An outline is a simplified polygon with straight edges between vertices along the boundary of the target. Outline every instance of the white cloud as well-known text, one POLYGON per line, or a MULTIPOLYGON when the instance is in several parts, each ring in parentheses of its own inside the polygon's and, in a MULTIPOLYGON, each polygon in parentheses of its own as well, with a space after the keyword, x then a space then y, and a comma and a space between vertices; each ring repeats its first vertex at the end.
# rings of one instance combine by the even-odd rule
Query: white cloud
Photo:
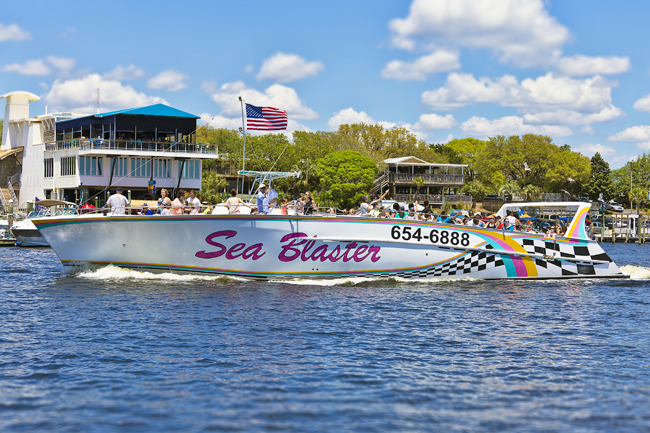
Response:
POLYGON ((625 130, 609 136, 606 140, 613 141, 620 141, 641 142, 650 141, 650 126, 633 126, 635 127, 630 127, 625 130))
POLYGON ((284 83, 301 79, 312 76, 316 76, 324 67, 323 62, 315 61, 308 62, 303 58, 295 54, 289 54, 279 52, 265 60, 257 76, 257 80, 269 79, 277 82, 284 83))
POLYGON ((471 74, 450 73, 444 87, 422 93, 422 102, 435 108, 444 109, 460 107, 476 103, 497 103, 502 106, 510 106, 528 110, 532 108, 539 110, 545 108, 574 110, 586 112, 598 112, 611 105, 611 88, 617 84, 606 80, 598 76, 582 80, 565 77, 555 77, 552 73, 548 73, 535 79, 529 78, 522 80, 520 84, 515 77, 510 75, 505 75, 495 80, 484 77, 477 79, 471 74))
POLYGON ((218 85, 216 81, 214 80, 206 80, 201 83, 201 87, 200 87, 203 92, 210 94, 217 91, 218 89, 218 85))
POLYGON ((461 129, 468 134, 475 136, 517 135, 528 134, 540 134, 554 136, 566 136, 572 134, 572 130, 564 126, 534 125, 526 124, 523 118, 516 116, 508 116, 497 119, 491 120, 482 117, 474 116, 461 124, 461 129))
POLYGON ((611 147, 600 144, 584 143, 586 144, 579 145, 572 148, 577 151, 587 156, 591 157, 598 153, 602 156, 606 158, 611 158, 617 155, 617 150, 611 147))
POLYGON ((124 86, 119 81, 103 79, 99 74, 94 73, 81 78, 66 80, 56 80, 53 84, 50 91, 43 96, 44 102, 49 105, 51 111, 67 111, 92 113, 95 99, 95 89, 100 88, 100 111, 104 112, 121 109, 150 105, 158 103, 168 103, 163 99, 159 97, 148 96, 135 90, 130 86, 124 86))
POLYGON ((15 72, 23 75, 38 76, 47 75, 51 74, 51 70, 42 59, 28 61, 23 64, 15 63, 7 65, 3 68, 3 72, 15 72))
POLYGON ((317 113, 305 105, 301 99, 299 98, 295 89, 279 84, 274 84, 270 86, 262 92, 248 87, 240 81, 223 84, 217 91, 215 91, 211 96, 214 101, 222 106, 224 116, 232 118, 241 117, 241 107, 238 97, 242 96, 247 103, 258 106, 270 106, 287 111, 289 119, 315 119, 319 117, 317 113))
POLYGON ((650 112, 650 94, 649 94, 636 101, 633 106, 636 110, 650 112))
POLYGON ((561 46, 569 40, 569 31, 548 14, 543 0, 414 0, 407 17, 390 20, 389 27, 392 33, 392 42, 395 47, 410 50, 424 49, 428 50, 436 46, 454 46, 476 48, 487 48, 499 53, 502 61, 511 61, 522 66, 545 65, 558 56, 561 46))
POLYGON ((75 68, 76 62, 75 58, 65 58, 51 55, 46 57, 47 61, 54 67, 60 70, 65 71, 69 71, 75 68))
POLYGON ((122 81, 129 80, 133 80, 144 76, 144 71, 132 64, 124 68, 122 65, 118 65, 115 69, 103 75, 105 79, 122 81))
POLYGON ((459 52, 454 50, 441 49, 435 51, 431 54, 425 55, 412 62, 406 62, 394 60, 386 64, 382 72, 382 76, 387 79, 394 79, 399 81, 414 80, 418 80, 423 81, 427 79, 427 75, 439 72, 443 72, 460 69, 461 65, 459 61, 459 52))
POLYGON ((32 37, 31 33, 20 28, 17 24, 13 24, 7 25, 0 23, 0 42, 9 41, 14 41, 30 39, 32 37))
POLYGON ((414 126, 414 129, 418 130, 422 130, 449 129, 456 125, 457 123, 453 116, 450 114, 443 116, 433 113, 429 114, 425 114, 421 115, 418 121, 414 126))
POLYGON ((561 73, 569 75, 578 76, 595 75, 599 74, 604 75, 617 74, 628 71, 631 66, 629 58, 625 57, 612 56, 608 57, 593 57, 581 55, 569 57, 564 57, 557 60, 557 68, 561 73))
POLYGON ((562 124, 571 125, 588 125, 594 123, 599 123, 608 121, 626 115, 620 108, 611 105, 603 108, 599 113, 586 114, 575 111, 562 109, 555 111, 549 111, 533 113, 527 113, 522 116, 526 123, 535 124, 560 125, 562 124))
POLYGON ((146 87, 153 89, 163 89, 169 91, 178 91, 187 87, 187 84, 184 82, 189 76, 173 69, 169 69, 160 73, 149 80, 146 87))
POLYGON ((357 123, 374 124, 378 123, 372 118, 364 111, 359 112, 355 111, 352 107, 348 107, 350 108, 340 110, 340 111, 333 114, 335 115, 328 120, 328 127, 332 130, 338 130, 339 126, 345 124, 355 124, 357 123))

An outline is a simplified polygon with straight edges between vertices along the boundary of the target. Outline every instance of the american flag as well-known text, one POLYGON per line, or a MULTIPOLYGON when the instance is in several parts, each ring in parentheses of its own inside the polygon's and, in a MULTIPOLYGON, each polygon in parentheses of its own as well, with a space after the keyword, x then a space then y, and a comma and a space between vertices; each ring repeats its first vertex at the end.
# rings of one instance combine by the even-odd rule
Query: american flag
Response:
POLYGON ((258 107, 247 103, 246 105, 247 125, 247 130, 286 130, 287 128, 288 119, 286 111, 271 107, 258 107))

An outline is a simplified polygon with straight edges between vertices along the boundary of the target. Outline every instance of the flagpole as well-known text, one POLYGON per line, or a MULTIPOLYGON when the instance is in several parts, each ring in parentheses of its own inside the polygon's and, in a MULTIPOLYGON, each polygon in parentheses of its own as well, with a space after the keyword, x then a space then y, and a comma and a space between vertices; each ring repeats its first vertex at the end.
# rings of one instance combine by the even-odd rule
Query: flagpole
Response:
POLYGON ((245 165, 246 143, 246 124, 244 114, 244 105, 245 101, 244 100, 240 95, 239 98, 241 105, 242 114, 243 134, 243 150, 242 173, 242 181, 241 194, 243 197, 244 191, 244 184, 245 176, 243 173, 245 170, 245 165))

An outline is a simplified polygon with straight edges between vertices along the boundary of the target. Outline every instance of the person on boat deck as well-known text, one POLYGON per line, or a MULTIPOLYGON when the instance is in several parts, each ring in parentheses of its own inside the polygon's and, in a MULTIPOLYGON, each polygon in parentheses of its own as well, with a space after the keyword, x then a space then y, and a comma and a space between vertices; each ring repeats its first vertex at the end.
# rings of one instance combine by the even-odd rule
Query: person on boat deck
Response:
POLYGON ((415 207, 409 206, 409 210, 407 215, 405 215, 404 219, 407 220, 417 220, 418 218, 415 211, 415 207))
POLYGON ((489 220, 485 227, 494 229, 497 228, 497 222, 494 214, 489 217, 489 220))
POLYGON ((268 196, 265 184, 261 184, 258 192, 256 201, 257 207, 257 212, 261 214, 269 214, 269 207, 268 196))
POLYGON ((190 214, 198 214, 200 211, 201 202, 197 197, 196 199, 195 191, 191 189, 190 193, 190 197, 187 199, 187 203, 191 206, 191 209, 190 214))
POLYGON ((160 215, 169 215, 171 214, 169 209, 172 205, 172 203, 169 197, 166 197, 162 202, 160 206, 161 206, 161 210, 160 215))
POLYGON ((240 214, 240 206, 245 206, 251 209, 251 211, 255 207, 242 201, 237 195, 237 191, 234 187, 231 191, 231 197, 226 200, 225 205, 227 209, 229 214, 240 214))
POLYGON ((184 208, 186 204, 185 201, 185 193, 182 189, 181 191, 180 189, 178 197, 174 199, 173 204, 173 206, 171 212, 174 215, 182 215, 184 212, 184 208))
POLYGON ((386 190, 383 195, 376 199, 370 202, 368 196, 362 196, 362 202, 360 206, 359 213, 360 216, 368 216, 372 210, 375 204, 377 204, 383 200, 387 195, 389 190, 386 190))
POLYGON ((281 214, 284 215, 288 215, 288 201, 287 199, 283 199, 281 207, 281 214))
POLYGON ((372 204, 372 209, 370 212, 370 216, 375 217, 379 217, 380 213, 380 205, 378 201, 375 201, 373 205, 372 204))
POLYGON ((404 206, 399 206, 399 211, 395 214, 394 218, 399 219, 405 219, 406 215, 405 208, 404 206))
POLYGON ((448 218, 447 213, 445 210, 442 210, 440 215, 437 217, 435 221, 439 223, 447 222, 445 220, 448 218))
POLYGON ((116 190, 116 194, 110 196, 106 202, 106 206, 111 208, 111 214, 116 215, 125 215, 125 208, 128 203, 128 199, 122 195, 122 188, 118 187, 116 190))
POLYGON ((162 209, 162 205, 165 200, 165 198, 169 196, 169 195, 168 191, 164 188, 162 189, 161 190, 161 196, 157 203, 158 207, 158 210, 161 211, 162 209))
POLYGON ((484 223, 480 220, 481 214, 477 213, 470 219, 469 219, 465 225, 471 227, 484 227, 484 223))
POLYGON ((305 215, 312 215, 315 207, 315 203, 313 199, 312 195, 309 191, 305 193, 304 212, 305 215))
POLYGON ((269 186, 268 196, 269 212, 270 214, 275 208, 278 204, 278 194, 273 185, 271 183, 269 186))
POLYGON ((149 208, 147 203, 143 203, 142 210, 140 213, 140 215, 153 215, 153 212, 149 208))

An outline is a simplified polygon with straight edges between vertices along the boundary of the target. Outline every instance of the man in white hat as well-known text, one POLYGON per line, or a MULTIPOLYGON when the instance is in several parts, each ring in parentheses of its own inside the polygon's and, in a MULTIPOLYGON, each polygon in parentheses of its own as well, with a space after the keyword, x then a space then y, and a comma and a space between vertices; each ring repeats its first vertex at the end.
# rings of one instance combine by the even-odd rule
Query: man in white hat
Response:
POLYGON ((269 213, 268 198, 265 184, 260 184, 259 191, 257 195, 257 211, 261 214, 265 214, 269 213))

